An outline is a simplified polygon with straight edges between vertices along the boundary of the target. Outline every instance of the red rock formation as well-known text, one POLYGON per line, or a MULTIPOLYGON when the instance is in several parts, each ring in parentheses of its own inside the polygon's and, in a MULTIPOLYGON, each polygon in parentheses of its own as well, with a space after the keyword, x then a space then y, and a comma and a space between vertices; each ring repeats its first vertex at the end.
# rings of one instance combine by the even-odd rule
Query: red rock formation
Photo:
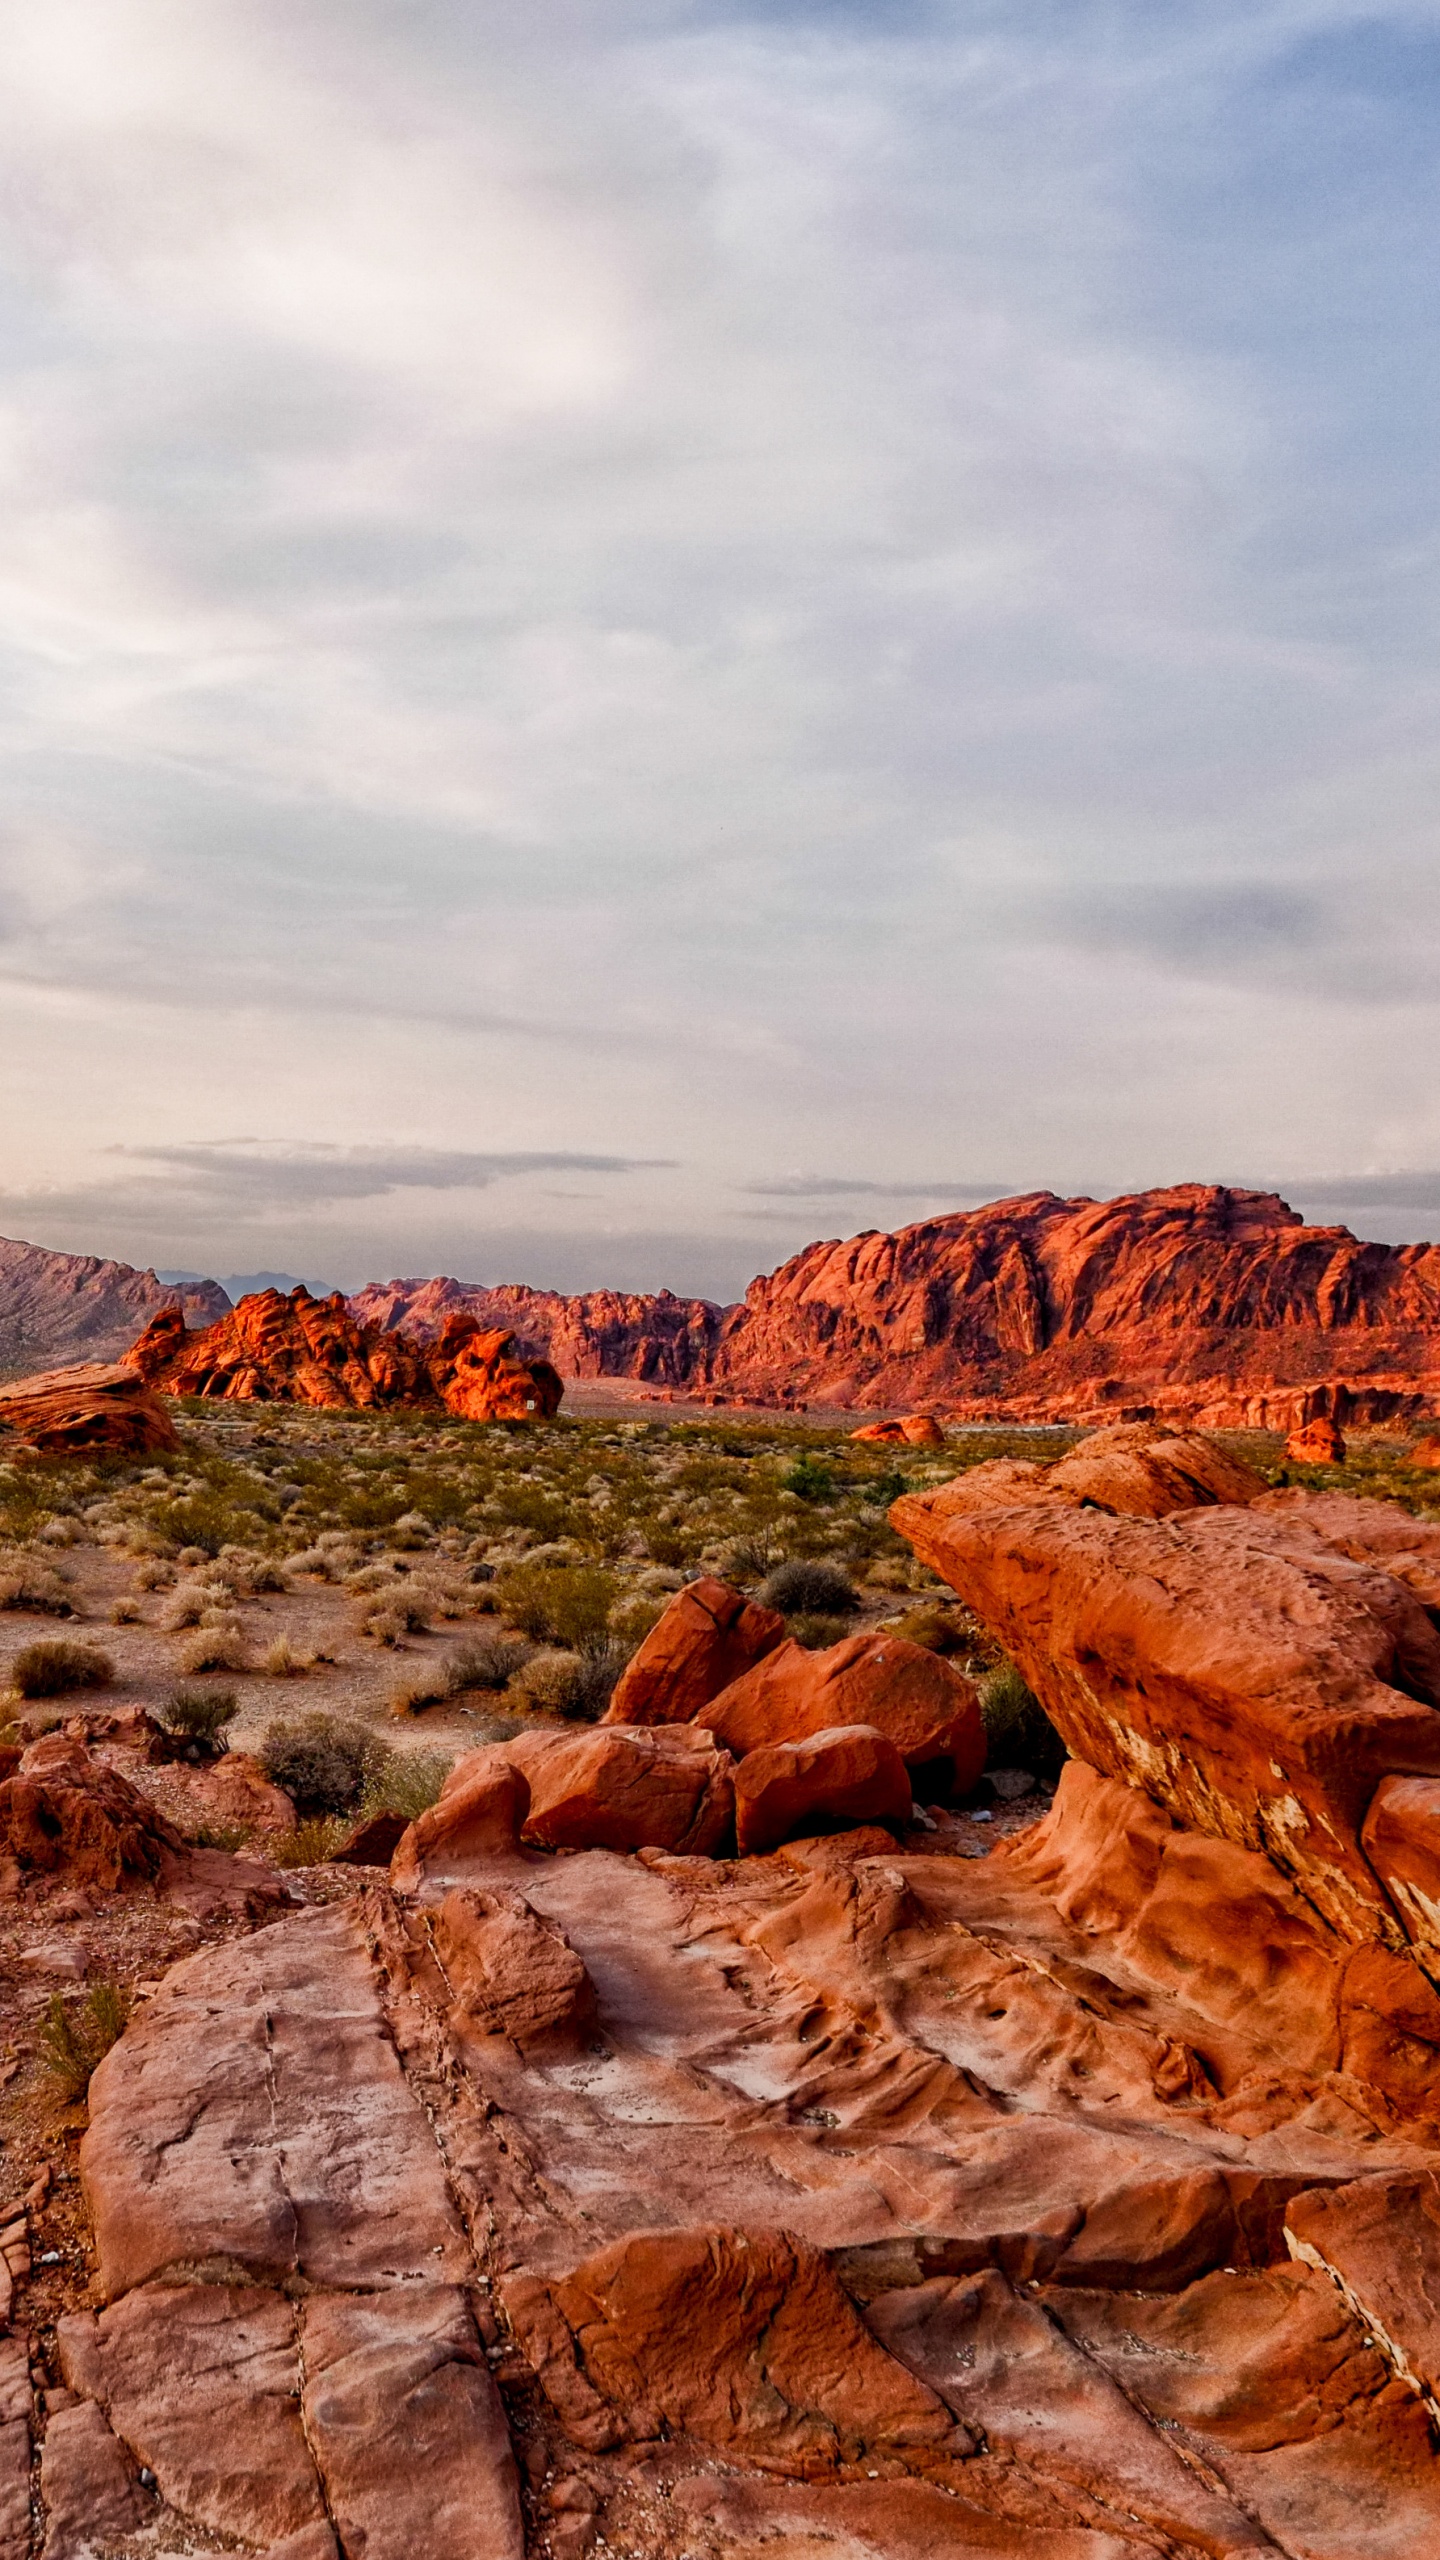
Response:
POLYGON ((713 1854, 732 1827, 734 1809, 730 1759, 704 1727, 668 1725, 629 1727, 611 1725, 572 1735, 536 1730, 494 1748, 522 1773, 529 1790, 529 1806, 520 1836, 525 1843, 553 1849, 603 1848, 622 1851, 652 1847, 701 1855, 713 1854))
POLYGON ((943 1406, 953 1419, 1123 1419, 1157 1413, 1172 1421, 1290 1430, 1318 1416, 1361 1422, 1428 1414, 1440 1406, 1440 1247, 1366 1244, 1342 1228, 1309 1228, 1276 1196, 1189 1183, 1103 1202, 1038 1193, 886 1233, 815 1244, 752 1284, 742 1304, 723 1310, 700 1301, 470 1288, 449 1280, 376 1284, 351 1302, 362 1322, 398 1323, 431 1336, 457 1306, 508 1328, 567 1375, 628 1377, 721 1400, 885 1406, 943 1406))
POLYGON ((862 1426, 849 1435, 856 1442, 888 1445, 945 1446, 945 1434, 938 1420, 930 1414, 909 1414, 862 1426))
POLYGON ((219 1852, 194 1850, 126 1778, 91 1755, 73 1733, 55 1733, 29 1746, 13 1775, 0 1780, 0 1861, 8 1861, 15 1881, 49 1877, 79 1889, 109 1893, 150 1885, 168 1898, 210 1908, 229 1907, 260 1918, 290 1900, 285 1888, 264 1868, 219 1852))
POLYGON ((1346 1443, 1338 1425, 1327 1416, 1317 1416, 1298 1430, 1292 1432, 1286 1440, 1285 1454, 1288 1459, 1307 1465, 1344 1465, 1346 1456, 1346 1443))
POLYGON ((781 1614, 749 1601, 718 1579, 706 1575, 677 1593, 622 1672, 603 1722, 635 1725, 695 1722, 722 1690, 784 1640, 787 1626, 781 1614))
POLYGON ((482 1287, 439 1278, 370 1284, 349 1301, 358 1323, 400 1329, 420 1341, 433 1340, 457 1313, 484 1328, 500 1327, 514 1334, 525 1357, 546 1359, 568 1378, 615 1376, 681 1389, 703 1381, 727 1311, 705 1300, 678 1298, 665 1289, 653 1296, 599 1290, 572 1296, 520 1286, 482 1287))
POLYGON ((718 1741, 737 1758, 773 1744, 794 1742, 838 1726, 872 1726, 890 1739, 923 1793, 964 1794, 974 1786, 984 1766, 985 1746, 975 1689, 953 1665, 929 1650, 882 1631, 850 1636, 829 1649, 810 1651, 788 1639, 711 1702, 705 1719, 718 1741))
POLYGON ((502 1332, 481 1333, 467 1317, 452 1318, 437 1343, 427 1347, 399 1333, 357 1324, 340 1292, 318 1301, 302 1285, 285 1296, 272 1289, 245 1298, 234 1311, 200 1333, 187 1333, 178 1310, 162 1310, 133 1345, 128 1363, 148 1383, 164 1393, 261 1401, 290 1401, 330 1407, 439 1406, 476 1421, 548 1419, 558 1408, 563 1390, 559 1377, 542 1361, 524 1363, 511 1356, 511 1336, 502 1332))
POLYGON ((174 1427, 156 1396, 129 1366, 85 1365, 42 1373, 0 1388, 0 1453, 11 1456, 26 1452, 52 1457, 106 1450, 132 1454, 169 1453, 180 1446, 174 1427))
POLYGON ((811 1247, 752 1288, 728 1317, 710 1371, 716 1382, 754 1394, 775 1383, 833 1403, 942 1403, 956 1416, 1045 1420, 1133 1406, 1218 1427, 1244 1424, 1292 1427, 1318 1413, 1365 1421, 1430 1410, 1440 1390, 1440 1247, 1362 1244, 1342 1228, 1308 1228, 1278 1197, 1194 1184, 1096 1203, 1038 1194, 887 1233, 811 1247))
POLYGON ((1296 1518, 1222 1506, 1162 1520, 1115 1518, 1053 1504, 947 1512, 945 1490, 900 1498, 890 1516, 920 1554, 960 1592, 1018 1664, 1070 1749, 1093 1766, 1150 1792, 1190 1825, 1267 1852, 1336 1927, 1357 1937, 1401 1938, 1357 1836, 1370 1798, 1383 1775, 1440 1773, 1440 1637, 1416 1597, 1388 1573, 1342 1556, 1296 1518))
POLYGON ((192 1322, 208 1324, 225 1313, 230 1303, 223 1289, 211 1281, 172 1285, 160 1282, 154 1273, 104 1259, 53 1252, 29 1243, 0 1238, 0 1376, 31 1373, 78 1362, 111 1361, 121 1356, 140 1326, 162 1307, 177 1305, 192 1322))
POLYGON ((752 1750, 739 1762, 735 1774, 735 1818, 740 1855, 763 1854, 784 1841, 872 1824, 909 1825, 914 1804, 908 1772, 893 1742, 872 1727, 854 1725, 827 1729, 802 1739, 752 1750))

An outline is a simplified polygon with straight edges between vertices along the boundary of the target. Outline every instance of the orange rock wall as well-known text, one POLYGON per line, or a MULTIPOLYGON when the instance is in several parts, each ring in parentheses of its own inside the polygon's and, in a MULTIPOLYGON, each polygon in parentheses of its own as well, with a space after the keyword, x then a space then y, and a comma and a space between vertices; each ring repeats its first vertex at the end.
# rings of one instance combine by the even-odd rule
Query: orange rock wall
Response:
POLYGON ((340 1293, 317 1301, 302 1285, 286 1296, 272 1289, 245 1298, 233 1312, 199 1333, 187 1332, 179 1309, 162 1309, 133 1346, 128 1362, 147 1384, 169 1394, 261 1401, 298 1402, 331 1407, 436 1406, 476 1420, 542 1419, 557 1411, 564 1388, 546 1362, 525 1362, 512 1355, 512 1337, 504 1331, 481 1332, 466 1318, 453 1318, 437 1342, 424 1346, 397 1332, 358 1324, 340 1293))

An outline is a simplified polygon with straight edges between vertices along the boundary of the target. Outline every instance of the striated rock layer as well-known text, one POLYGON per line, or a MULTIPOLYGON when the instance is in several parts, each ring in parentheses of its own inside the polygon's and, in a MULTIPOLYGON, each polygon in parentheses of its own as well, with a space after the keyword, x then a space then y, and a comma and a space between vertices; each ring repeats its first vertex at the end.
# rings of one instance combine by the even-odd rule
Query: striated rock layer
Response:
POLYGON ((340 1292, 318 1301, 302 1284, 285 1296, 272 1288, 246 1298, 230 1313, 199 1332, 189 1332, 178 1309, 164 1309, 152 1320, 127 1355, 131 1366, 147 1384, 165 1393, 257 1401, 287 1401, 334 1407, 433 1406, 476 1420, 534 1420, 555 1414, 562 1398, 562 1382, 548 1363, 514 1357, 509 1333, 480 1330, 468 1316, 453 1316, 433 1344, 420 1344, 397 1332, 357 1323, 340 1292))
POLYGON ((225 1313, 230 1303, 223 1288, 211 1281, 172 1285, 160 1282, 154 1272, 97 1257, 56 1252, 22 1241, 0 1238, 0 1376, 25 1374, 81 1361, 118 1359, 142 1324, 161 1307, 178 1305, 192 1321, 207 1324, 225 1313))
POLYGON ((11 1457, 23 1451, 50 1457, 102 1450, 130 1453, 170 1453, 179 1447, 178 1436, 160 1401, 129 1365, 85 1364, 62 1370, 49 1371, 0 1387, 0 1456, 11 1457))
POLYGON ((358 1318, 433 1336, 455 1310, 513 1330, 523 1346, 574 1377, 621 1376, 676 1390, 770 1403, 815 1402, 912 1410, 938 1405, 954 1419, 1120 1419, 1151 1412, 1217 1427, 1297 1428, 1318 1418, 1370 1422, 1433 1413, 1440 1398, 1440 1247, 1367 1244, 1342 1227, 1310 1228, 1277 1196, 1197 1183, 1096 1202, 1037 1193, 888 1232, 814 1244, 751 1285, 742 1304, 722 1309, 702 1300, 477 1288, 446 1279, 374 1284, 350 1303, 358 1318))

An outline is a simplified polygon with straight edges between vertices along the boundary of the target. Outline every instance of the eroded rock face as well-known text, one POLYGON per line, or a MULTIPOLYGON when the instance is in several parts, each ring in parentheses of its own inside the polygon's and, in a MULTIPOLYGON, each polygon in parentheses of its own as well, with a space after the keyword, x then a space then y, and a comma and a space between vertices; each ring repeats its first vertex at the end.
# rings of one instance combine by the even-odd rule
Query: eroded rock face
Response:
POLYGON ((734 1782, 737 1844, 742 1855, 763 1854, 788 1839, 851 1829, 862 1823, 908 1825, 914 1808, 909 1774, 895 1744, 872 1727, 860 1725, 827 1729, 803 1739, 752 1750, 737 1766, 734 1782))
POLYGON ((850 1637, 830 1648, 811 1652, 788 1638, 710 1703, 705 1717, 718 1742, 738 1758, 763 1747, 796 1742, 835 1727, 858 1724, 876 1729, 889 1739, 923 1791, 946 1795, 967 1793, 984 1769, 985 1744, 975 1687, 946 1660, 882 1630, 850 1637))
POLYGON ((713 1699, 784 1640, 787 1626, 781 1614, 750 1601, 715 1577, 705 1576, 677 1593, 623 1670, 604 1721, 636 1725, 698 1722, 713 1699))
POLYGON ((40 1373, 0 1388, 0 1455, 63 1456, 93 1451, 167 1454, 180 1446, 175 1430, 156 1394, 127 1366, 86 1365, 40 1373))
POLYGON ((886 1445, 943 1446, 945 1441, 943 1428, 935 1416, 928 1414, 908 1414, 862 1426, 849 1435, 857 1442, 886 1445))
POLYGON ((1285 1445, 1286 1457, 1299 1463, 1314 1465, 1343 1465, 1346 1457, 1346 1445, 1343 1434, 1336 1423, 1325 1415, 1317 1417, 1289 1435, 1285 1445))
POLYGON ((257 1919, 289 1902, 288 1892, 269 1869, 222 1852, 194 1850, 130 1781, 96 1757, 71 1733, 46 1736, 23 1752, 14 1774, 0 1780, 0 1859, 10 1860, 19 1878, 53 1877, 84 1891, 114 1892, 147 1884, 169 1898, 209 1909, 228 1908, 257 1919))
POLYGON ((1382 1777, 1440 1773, 1440 1637, 1416 1597, 1390 1574, 1342 1555, 1297 1517, 1222 1506, 1163 1520, 1117 1519, 1053 1504, 957 1511, 938 1493, 903 1497, 890 1515, 921 1555, 956 1588, 1007 1648, 1076 1757, 1149 1793, 1193 1827, 1268 1853, 1326 1919, 1355 1938, 1403 1941, 1358 1838, 1370 1801, 1382 1777))
POLYGON ((243 1299, 238 1307, 200 1332, 188 1332, 179 1308, 162 1309, 127 1354, 131 1371, 164 1393, 341 1407, 442 1406, 473 1420, 542 1420, 557 1411, 564 1391, 559 1377, 544 1361, 526 1362, 515 1356, 509 1332, 483 1331, 469 1318, 453 1318, 435 1344, 423 1344, 377 1326, 358 1324, 340 1292, 318 1301, 301 1285, 285 1296, 272 1288, 243 1299))

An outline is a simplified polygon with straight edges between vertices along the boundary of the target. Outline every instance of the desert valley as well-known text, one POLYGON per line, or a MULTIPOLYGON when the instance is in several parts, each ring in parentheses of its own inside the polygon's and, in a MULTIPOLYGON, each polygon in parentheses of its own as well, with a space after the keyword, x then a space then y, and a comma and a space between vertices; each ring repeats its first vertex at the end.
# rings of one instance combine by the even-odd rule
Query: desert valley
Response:
POLYGON ((1434 1249, 1369 1246, 1259 1195, 1192 1186, 1105 1203, 1031 1198, 802 1253, 738 1305, 401 1282, 343 1297, 247 1296, 9 1244, 0 1301, 0 2063, 5 2089, 0 2550, 4 2560, 411 2560, 750 2560, 1190 2560, 1421 2560, 1440 2549, 1440 1357, 1434 1249))

